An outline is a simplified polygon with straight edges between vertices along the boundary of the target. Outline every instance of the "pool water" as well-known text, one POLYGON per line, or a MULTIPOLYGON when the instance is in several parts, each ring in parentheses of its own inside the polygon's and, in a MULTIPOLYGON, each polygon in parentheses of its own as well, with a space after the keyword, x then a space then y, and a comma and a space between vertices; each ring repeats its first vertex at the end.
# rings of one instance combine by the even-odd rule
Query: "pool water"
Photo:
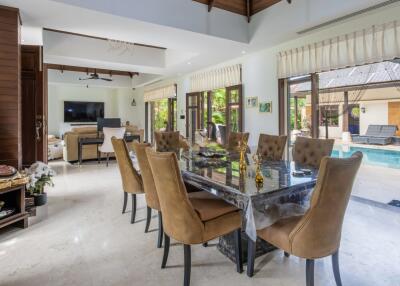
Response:
POLYGON ((335 147, 332 153, 332 157, 345 158, 350 157, 353 153, 358 151, 362 152, 364 156, 363 159, 364 164, 381 166, 391 168, 400 169, 400 151, 387 150, 377 149, 358 147, 346 147, 342 146, 338 147, 335 147))

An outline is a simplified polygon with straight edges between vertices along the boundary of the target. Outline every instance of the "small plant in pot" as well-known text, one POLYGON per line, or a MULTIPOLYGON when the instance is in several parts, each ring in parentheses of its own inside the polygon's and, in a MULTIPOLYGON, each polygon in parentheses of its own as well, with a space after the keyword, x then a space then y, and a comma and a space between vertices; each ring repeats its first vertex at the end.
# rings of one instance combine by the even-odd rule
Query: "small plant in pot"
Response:
POLYGON ((30 181, 27 185, 27 189, 30 195, 34 197, 35 206, 41 206, 47 204, 47 194, 44 190, 46 185, 53 187, 54 183, 52 182, 52 178, 56 173, 46 164, 42 162, 37 162, 33 164, 27 169, 25 169, 25 173, 30 177, 30 181))

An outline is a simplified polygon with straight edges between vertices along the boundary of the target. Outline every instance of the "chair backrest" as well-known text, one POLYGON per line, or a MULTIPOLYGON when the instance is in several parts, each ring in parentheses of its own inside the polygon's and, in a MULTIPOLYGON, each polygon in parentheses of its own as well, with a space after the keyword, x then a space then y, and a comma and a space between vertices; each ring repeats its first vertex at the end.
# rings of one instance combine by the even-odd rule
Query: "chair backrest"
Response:
POLYGON ((151 145, 147 143, 142 143, 134 142, 133 145, 134 151, 135 151, 139 166, 144 189, 147 206, 153 209, 160 211, 159 201, 153 176, 147 156, 145 149, 148 147, 151 147, 151 145))
POLYGON ((130 158, 128 149, 124 140, 113 137, 111 141, 114 148, 114 152, 117 160, 123 185, 123 190, 128 193, 143 193, 142 179, 134 167, 131 158, 130 158))
POLYGON ((215 123, 213 122, 207 122, 207 128, 208 136, 210 140, 215 142, 217 141, 217 137, 216 132, 217 134, 217 128, 215 123))
POLYGON ((147 147, 146 151, 153 175, 162 212, 164 230, 167 235, 184 244, 193 244, 202 242, 204 230, 204 226, 194 209, 188 198, 187 191, 183 182, 177 160, 176 154, 172 152, 156 152, 147 147))
POLYGON ((383 125, 381 129, 380 136, 381 137, 392 137, 396 135, 397 129, 398 131, 397 125, 383 125))
POLYGON ((356 175, 361 163, 363 156, 361 152, 356 152, 349 158, 344 159, 324 157, 322 160, 317 183, 311 198, 310 208, 290 233, 289 238, 293 254, 305 258, 321 258, 332 254, 337 251, 340 245, 342 226, 345 213, 351 193, 356 175))
POLYGON ((319 168, 321 161, 323 157, 331 155, 334 143, 334 139, 316 139, 297 136, 292 153, 293 157, 293 161, 302 165, 310 166, 315 168, 319 168))
POLYGON ((369 125, 368 127, 365 135, 368 136, 378 136, 376 137, 380 136, 382 127, 382 125, 369 125))
POLYGON ((260 134, 259 139, 257 153, 261 156, 263 160, 271 160, 273 161, 282 160, 285 147, 287 140, 287 136, 277 136, 264 134, 260 134))
POLYGON ((179 144, 180 135, 179 131, 172 131, 170 132, 154 132, 156 145, 156 150, 159 152, 179 152, 179 144))
POLYGON ((230 132, 229 134, 228 143, 226 147, 227 150, 233 151, 237 151, 239 146, 240 142, 244 140, 247 142, 248 142, 249 137, 249 133, 235 132, 230 132))
POLYGON ((227 141, 226 134, 226 126, 224 125, 219 125, 218 128, 220 136, 221 143, 220 141, 220 143, 225 146, 227 141))
POLYGON ((112 143, 111 142, 111 138, 114 137, 118 139, 120 139, 124 138, 125 131, 125 127, 113 128, 104 127, 103 129, 104 139, 103 144, 99 147, 100 151, 106 153, 110 153, 114 152, 112 143))

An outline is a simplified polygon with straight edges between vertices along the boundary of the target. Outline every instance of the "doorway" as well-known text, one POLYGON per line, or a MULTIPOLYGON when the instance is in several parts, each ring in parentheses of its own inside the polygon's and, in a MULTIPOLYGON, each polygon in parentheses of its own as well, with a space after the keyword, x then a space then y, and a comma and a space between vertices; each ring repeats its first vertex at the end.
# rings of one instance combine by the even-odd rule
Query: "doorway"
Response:
POLYGON ((155 101, 150 102, 150 110, 151 122, 150 126, 151 130, 151 140, 153 143, 154 137, 154 132, 163 131, 175 131, 177 127, 177 103, 176 98, 166 98, 155 101))

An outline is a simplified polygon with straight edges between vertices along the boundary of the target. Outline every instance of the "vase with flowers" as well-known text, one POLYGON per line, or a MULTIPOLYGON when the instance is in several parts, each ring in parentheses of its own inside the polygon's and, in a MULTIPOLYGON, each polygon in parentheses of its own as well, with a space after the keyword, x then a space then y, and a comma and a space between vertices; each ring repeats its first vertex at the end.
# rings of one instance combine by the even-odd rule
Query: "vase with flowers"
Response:
POLYGON ((54 185, 52 178, 55 174, 54 170, 53 170, 46 164, 42 162, 37 162, 32 164, 29 168, 25 170, 26 175, 30 178, 29 182, 26 186, 28 191, 30 195, 34 197, 35 206, 41 206, 47 203, 47 194, 45 191, 45 186, 49 186, 53 187, 54 185))

